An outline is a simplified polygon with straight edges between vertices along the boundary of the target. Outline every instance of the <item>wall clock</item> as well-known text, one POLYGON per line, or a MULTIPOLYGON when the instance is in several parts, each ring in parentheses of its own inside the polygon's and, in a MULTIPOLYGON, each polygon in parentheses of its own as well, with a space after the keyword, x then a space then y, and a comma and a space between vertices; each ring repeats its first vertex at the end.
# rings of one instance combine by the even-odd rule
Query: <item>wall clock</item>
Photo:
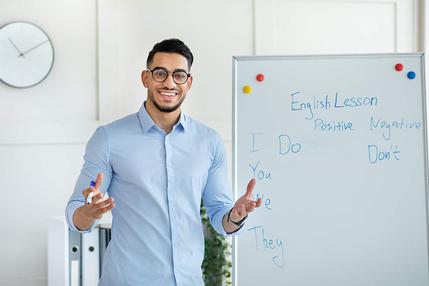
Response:
POLYGON ((29 22, 23 22, 12 22, 5 25, 0 28, 0 80, 7 85, 18 88, 26 88, 34 86, 40 83, 47 77, 53 66, 54 60, 54 50, 52 42, 47 33, 38 26, 29 22))

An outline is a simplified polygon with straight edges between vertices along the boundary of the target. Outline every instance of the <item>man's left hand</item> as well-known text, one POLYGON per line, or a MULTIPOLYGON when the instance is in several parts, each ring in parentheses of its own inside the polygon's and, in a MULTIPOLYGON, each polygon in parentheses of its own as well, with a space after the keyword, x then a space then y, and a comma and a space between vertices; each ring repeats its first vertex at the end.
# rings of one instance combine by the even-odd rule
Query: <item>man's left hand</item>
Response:
POLYGON ((259 198, 255 201, 254 202, 252 193, 254 188, 256 184, 256 180, 254 178, 250 180, 248 184, 246 193, 236 201, 234 206, 230 214, 230 219, 234 222, 238 222, 240 221, 256 208, 261 206, 262 202, 261 198, 259 198))

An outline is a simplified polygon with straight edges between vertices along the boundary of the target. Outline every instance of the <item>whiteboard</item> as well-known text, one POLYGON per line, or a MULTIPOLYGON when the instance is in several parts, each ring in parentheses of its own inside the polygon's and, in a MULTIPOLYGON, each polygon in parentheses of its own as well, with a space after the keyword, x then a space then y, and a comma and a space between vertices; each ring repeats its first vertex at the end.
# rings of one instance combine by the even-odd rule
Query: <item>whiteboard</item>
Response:
POLYGON ((237 57, 233 58, 234 76, 234 185, 236 198, 242 195, 250 178, 255 177, 257 181, 253 198, 262 198, 262 206, 251 214, 241 235, 234 239, 233 251, 234 269, 234 284, 241 286, 264 285, 274 286, 279 285, 380 286, 429 285, 428 258, 426 119, 424 87, 424 54, 381 54, 371 55, 261 57, 237 57), (265 77, 261 82, 256 79, 259 73, 265 77))

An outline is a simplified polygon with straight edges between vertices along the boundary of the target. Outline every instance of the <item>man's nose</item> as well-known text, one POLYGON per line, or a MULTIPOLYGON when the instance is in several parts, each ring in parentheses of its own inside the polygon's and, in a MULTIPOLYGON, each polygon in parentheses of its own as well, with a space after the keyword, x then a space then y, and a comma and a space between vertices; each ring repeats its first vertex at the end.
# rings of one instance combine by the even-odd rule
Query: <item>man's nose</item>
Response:
POLYGON ((164 86, 168 88, 172 88, 176 87, 176 84, 173 79, 173 74, 169 73, 165 81, 164 82, 164 86))

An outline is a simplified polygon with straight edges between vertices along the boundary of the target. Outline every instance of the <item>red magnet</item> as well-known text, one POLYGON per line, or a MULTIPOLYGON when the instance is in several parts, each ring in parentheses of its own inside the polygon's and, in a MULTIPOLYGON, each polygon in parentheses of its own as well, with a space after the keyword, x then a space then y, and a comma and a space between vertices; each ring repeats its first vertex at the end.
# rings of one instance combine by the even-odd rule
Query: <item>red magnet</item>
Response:
POLYGON ((256 77, 257 81, 261 82, 264 81, 264 75, 262 74, 258 74, 256 77))
POLYGON ((403 69, 403 65, 399 63, 395 65, 395 70, 398 71, 402 71, 403 69))

